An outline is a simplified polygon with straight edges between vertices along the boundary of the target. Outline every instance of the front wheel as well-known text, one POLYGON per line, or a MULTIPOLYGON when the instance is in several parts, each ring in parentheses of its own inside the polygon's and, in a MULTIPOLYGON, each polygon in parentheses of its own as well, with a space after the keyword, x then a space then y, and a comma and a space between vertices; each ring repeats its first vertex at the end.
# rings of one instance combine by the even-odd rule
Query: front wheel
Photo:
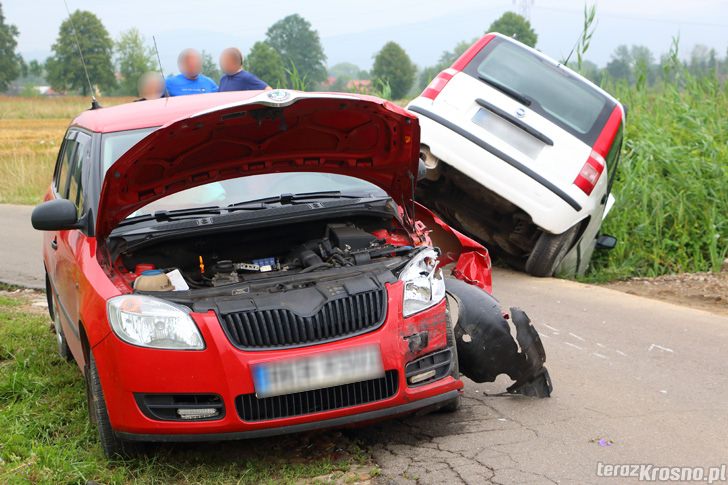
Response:
POLYGON ((539 277, 545 277, 552 276, 563 259, 575 241, 580 226, 577 224, 563 233, 558 235, 543 232, 538 239, 525 264, 525 270, 528 274, 539 277))
POLYGON ((135 451, 134 444, 120 439, 115 435, 110 422, 97 368, 93 354, 89 351, 89 361, 86 367, 86 379, 87 397, 89 417, 92 423, 96 425, 103 451, 107 458, 112 458, 128 456, 135 451))
MULTIPOLYGON (((457 348, 454 332, 454 325, 453 321, 457 318, 457 311, 453 307, 455 303, 453 299, 452 303, 451 300, 452 296, 448 295, 448 311, 446 325, 447 346, 451 349, 452 355, 452 359, 451 376, 456 379, 460 378, 457 348)), ((438 410, 439 412, 448 413, 452 413, 458 411, 461 406, 462 397, 460 395, 444 403, 438 410)))

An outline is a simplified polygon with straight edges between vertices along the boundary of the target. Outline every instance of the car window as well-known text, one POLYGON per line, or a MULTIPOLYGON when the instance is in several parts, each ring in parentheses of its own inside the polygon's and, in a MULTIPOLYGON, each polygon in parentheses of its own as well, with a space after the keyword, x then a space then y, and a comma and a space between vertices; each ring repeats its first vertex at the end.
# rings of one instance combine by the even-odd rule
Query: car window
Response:
POLYGON ((248 176, 217 182, 210 183, 178 192, 153 202, 133 213, 129 217, 152 213, 156 211, 184 209, 196 207, 219 206, 223 207, 232 204, 289 193, 296 194, 325 191, 338 191, 346 195, 354 195, 363 197, 376 196, 386 196, 385 192, 379 187, 364 180, 353 177, 336 174, 311 172, 291 172, 289 173, 274 173, 248 176))
POLYGON ((586 143, 591 145, 597 137, 613 107, 611 100, 592 86, 562 67, 553 64, 522 47, 505 40, 497 38, 490 42, 473 60, 466 68, 464 72, 482 80, 503 86, 531 100, 530 108, 566 130, 586 143))
POLYGON ((149 128, 109 133, 102 135, 102 152, 103 174, 107 171, 110 166, 132 147, 148 135, 158 128, 149 128))
POLYGON ((75 139, 76 133, 72 133, 68 135, 63 144, 61 157, 58 162, 58 167, 56 171, 55 184, 55 189, 62 198, 67 198, 68 190, 68 180, 69 168, 77 147, 77 143, 75 139))
POLYGON ((82 184, 84 164, 90 155, 91 143, 91 138, 87 135, 83 133, 79 133, 76 139, 76 147, 70 165, 70 169, 67 198, 72 201, 76 205, 79 217, 83 214, 83 189, 82 184))

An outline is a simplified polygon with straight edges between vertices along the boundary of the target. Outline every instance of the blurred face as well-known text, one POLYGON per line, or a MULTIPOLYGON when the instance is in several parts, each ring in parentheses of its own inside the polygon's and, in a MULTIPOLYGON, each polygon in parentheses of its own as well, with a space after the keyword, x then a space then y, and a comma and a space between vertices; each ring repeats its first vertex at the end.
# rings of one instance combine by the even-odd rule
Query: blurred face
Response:
POLYGON ((221 68, 224 73, 229 75, 234 74, 240 70, 242 66, 241 65, 239 59, 236 58, 236 56, 228 52, 222 52, 220 59, 220 64, 221 68))
POLYGON ((202 69, 202 58, 200 54, 196 52, 189 52, 184 58, 180 66, 180 70, 184 76, 190 79, 194 79, 201 73, 202 69))
POLYGON ((148 100, 157 99, 163 95, 164 91, 164 82, 161 76, 149 76, 143 80, 142 86, 140 88, 140 97, 148 100))

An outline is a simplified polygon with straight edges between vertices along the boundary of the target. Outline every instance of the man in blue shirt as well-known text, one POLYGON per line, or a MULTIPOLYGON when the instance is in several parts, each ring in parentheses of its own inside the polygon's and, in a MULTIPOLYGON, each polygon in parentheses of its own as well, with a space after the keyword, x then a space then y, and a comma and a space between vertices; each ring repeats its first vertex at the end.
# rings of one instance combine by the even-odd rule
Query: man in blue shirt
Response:
POLYGON ((218 85, 211 79, 201 73, 203 64, 201 54, 195 49, 188 48, 182 51, 178 57, 178 67, 181 73, 175 76, 171 76, 166 79, 166 86, 169 96, 178 96, 218 92, 218 85))
POLYGON ((267 84, 251 73, 243 70, 243 55, 239 49, 232 47, 224 50, 220 57, 220 65, 222 70, 225 74, 220 78, 220 92, 229 91, 264 90, 272 89, 267 84))

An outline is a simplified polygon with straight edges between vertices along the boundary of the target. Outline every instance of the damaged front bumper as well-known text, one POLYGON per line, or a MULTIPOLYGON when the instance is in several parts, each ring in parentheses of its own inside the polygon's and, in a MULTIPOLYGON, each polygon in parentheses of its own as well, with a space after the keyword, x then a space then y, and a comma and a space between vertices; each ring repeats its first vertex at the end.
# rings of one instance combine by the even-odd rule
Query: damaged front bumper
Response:
POLYGON ((475 382, 492 382, 501 374, 506 374, 515 382, 507 389, 507 393, 536 397, 549 397, 553 388, 545 363, 545 352, 539 336, 526 313, 517 308, 511 308, 510 320, 515 328, 515 337, 512 333, 507 316, 502 313, 499 303, 489 294, 479 288, 457 279, 448 278, 446 282, 449 307, 454 328, 460 372, 475 382))

